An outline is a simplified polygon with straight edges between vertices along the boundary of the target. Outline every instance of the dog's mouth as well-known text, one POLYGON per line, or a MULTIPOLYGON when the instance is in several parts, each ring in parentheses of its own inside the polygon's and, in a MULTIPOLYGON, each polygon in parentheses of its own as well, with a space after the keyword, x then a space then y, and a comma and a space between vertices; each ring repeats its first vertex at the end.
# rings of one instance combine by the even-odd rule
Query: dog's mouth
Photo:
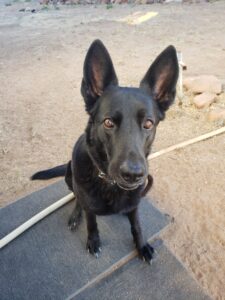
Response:
POLYGON ((121 182, 121 180, 117 180, 114 178, 101 171, 99 171, 98 177, 99 177, 112 185, 116 185, 120 188, 127 191, 135 190, 136 189, 145 183, 145 179, 139 181, 132 184, 127 182, 121 182))
POLYGON ((137 189, 139 186, 143 185, 143 182, 138 183, 130 185, 122 183, 116 182, 117 184, 121 189, 129 191, 137 189))
POLYGON ((113 179, 105 174, 106 173, 100 172, 99 173, 98 177, 102 178, 103 179, 112 185, 116 185, 115 184, 120 188, 124 190, 130 191, 133 190, 137 189, 139 186, 144 184, 144 182, 139 182, 135 184, 129 184, 121 183, 114 179, 113 179))

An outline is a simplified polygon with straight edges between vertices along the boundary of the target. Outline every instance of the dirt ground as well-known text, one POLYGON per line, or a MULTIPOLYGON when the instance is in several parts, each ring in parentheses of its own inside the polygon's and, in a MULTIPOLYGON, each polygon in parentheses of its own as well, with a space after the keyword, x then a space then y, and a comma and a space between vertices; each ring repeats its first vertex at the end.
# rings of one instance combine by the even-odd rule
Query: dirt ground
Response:
MULTIPOLYGON (((108 9, 104 6, 60 6, 57 10, 52 8, 41 10, 39 4, 12 2, 12 6, 7 6, 0 0, 0 95, 1 99, 0 114, 0 159, 1 163, 0 184, 0 207, 49 183, 29 181, 29 176, 39 169, 51 167, 69 160, 74 143, 85 127, 87 119, 80 93, 80 86, 84 56, 92 40, 100 37, 110 51, 121 85, 137 86, 155 56, 169 44, 174 44, 183 54, 184 60, 188 67, 184 75, 214 74, 225 83, 225 20, 224 16, 225 2, 190 4, 121 5, 108 9), (149 20, 137 25, 138 18, 151 11, 157 13, 149 20), (19 8, 28 7, 36 7, 37 13, 19 12, 19 8)), ((225 182, 225 134, 211 139, 162 156, 150 161, 150 172, 154 175, 155 183, 150 196, 157 207, 174 218, 174 222, 163 235, 165 242, 203 288, 214 299, 225 299, 225 182)), ((168 113, 166 120, 160 124, 154 146, 153 152, 166 147, 210 131, 223 124, 208 123, 205 112, 200 112, 193 108, 187 96, 182 107, 176 103, 168 113)))

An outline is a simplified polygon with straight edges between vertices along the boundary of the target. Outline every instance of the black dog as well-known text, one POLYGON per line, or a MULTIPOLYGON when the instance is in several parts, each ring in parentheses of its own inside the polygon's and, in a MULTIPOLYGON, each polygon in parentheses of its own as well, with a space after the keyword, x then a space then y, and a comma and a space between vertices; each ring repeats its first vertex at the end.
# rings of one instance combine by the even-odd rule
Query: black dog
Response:
POLYGON ((89 252, 97 257, 101 250, 99 234, 95 215, 104 215, 118 213, 126 213, 131 225, 131 230, 139 255, 148 262, 152 260, 153 249, 149 244, 144 242, 142 235, 138 214, 138 205, 142 196, 150 189, 152 182, 152 178, 148 173, 147 155, 149 155, 159 121, 163 120, 166 111, 174 100, 178 75, 178 65, 175 47, 169 46, 155 60, 142 80, 139 88, 133 88, 119 87, 117 77, 109 53, 100 40, 95 40, 89 48, 84 64, 84 71, 81 89, 89 119, 85 132, 79 139, 75 145, 72 156, 72 160, 66 165, 59 166, 52 169, 39 172, 33 175, 31 179, 45 179, 65 175, 65 179, 69 189, 73 191, 76 197, 76 206, 69 221, 69 226, 71 230, 75 229, 80 221, 82 210, 85 210, 88 234, 87 245, 89 252))

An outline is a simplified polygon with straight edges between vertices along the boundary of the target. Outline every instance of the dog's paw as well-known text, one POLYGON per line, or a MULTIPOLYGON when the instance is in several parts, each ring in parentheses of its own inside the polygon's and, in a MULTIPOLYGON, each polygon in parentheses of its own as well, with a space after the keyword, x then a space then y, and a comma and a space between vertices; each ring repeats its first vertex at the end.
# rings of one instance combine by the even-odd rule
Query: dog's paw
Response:
POLYGON ((89 239, 88 238, 86 247, 89 253, 93 255, 97 258, 99 257, 101 251, 101 247, 99 246, 101 246, 100 239, 89 239))
POLYGON ((154 254, 154 248, 152 247, 147 243, 138 251, 141 258, 145 261, 150 264, 152 263, 152 261, 154 254))
POLYGON ((68 223, 68 227, 71 231, 75 231, 78 227, 80 223, 81 219, 81 216, 76 216, 72 215, 69 220, 68 223))

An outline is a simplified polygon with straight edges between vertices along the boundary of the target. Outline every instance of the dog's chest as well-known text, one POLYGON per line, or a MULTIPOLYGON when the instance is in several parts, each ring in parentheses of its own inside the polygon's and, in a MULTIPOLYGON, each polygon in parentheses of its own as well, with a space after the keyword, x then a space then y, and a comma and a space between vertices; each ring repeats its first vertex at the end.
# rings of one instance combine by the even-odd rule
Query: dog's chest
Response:
POLYGON ((106 183, 101 179, 94 182, 89 192, 90 197, 89 200, 90 201, 89 205, 93 210, 97 214, 103 215, 108 214, 121 213, 125 213, 130 211, 134 209, 138 205, 140 201, 140 197, 138 192, 136 191, 131 192, 122 190, 116 185, 111 185, 106 183))

